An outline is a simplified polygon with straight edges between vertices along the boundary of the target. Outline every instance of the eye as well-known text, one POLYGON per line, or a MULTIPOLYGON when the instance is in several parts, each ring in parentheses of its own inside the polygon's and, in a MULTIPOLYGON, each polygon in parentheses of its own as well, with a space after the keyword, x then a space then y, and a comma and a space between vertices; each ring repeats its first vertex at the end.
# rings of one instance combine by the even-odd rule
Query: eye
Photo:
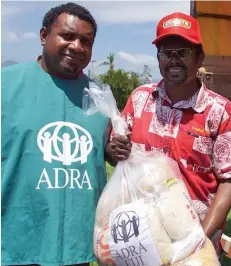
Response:
POLYGON ((179 49, 178 52, 179 56, 183 59, 189 59, 191 55, 191 50, 187 48, 181 48, 183 49, 179 49))
POLYGON ((81 41, 82 45, 91 46, 93 45, 93 40, 91 38, 83 37, 82 36, 81 41))
POLYGON ((171 59, 172 51, 167 49, 162 49, 164 50, 160 50, 159 55, 160 59, 163 60, 168 60, 170 57, 171 59))
POLYGON ((163 50, 164 55, 168 58, 170 58, 172 55, 172 50, 164 49, 166 50, 163 50))
POLYGON ((74 34, 68 33, 64 34, 62 34, 63 40, 64 38, 67 42, 68 41, 74 40, 75 37, 74 34))

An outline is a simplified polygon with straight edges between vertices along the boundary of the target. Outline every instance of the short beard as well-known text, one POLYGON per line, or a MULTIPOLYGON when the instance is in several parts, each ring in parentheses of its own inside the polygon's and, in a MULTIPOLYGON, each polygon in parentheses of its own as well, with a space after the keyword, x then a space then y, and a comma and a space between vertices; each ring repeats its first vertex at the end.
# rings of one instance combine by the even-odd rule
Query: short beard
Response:
POLYGON ((175 82, 173 81, 168 80, 167 76, 165 79, 168 83, 169 85, 179 87, 183 85, 187 80, 187 76, 185 76, 185 78, 181 80, 175 82))

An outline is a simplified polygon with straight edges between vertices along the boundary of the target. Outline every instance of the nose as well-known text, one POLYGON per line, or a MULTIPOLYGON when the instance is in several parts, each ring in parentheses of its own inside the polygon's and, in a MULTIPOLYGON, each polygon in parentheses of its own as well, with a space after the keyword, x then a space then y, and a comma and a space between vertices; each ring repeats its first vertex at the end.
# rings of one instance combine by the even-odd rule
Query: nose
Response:
POLYGON ((83 47, 81 41, 79 39, 75 39, 77 40, 72 41, 70 45, 69 44, 69 48, 75 51, 76 52, 83 51, 83 47))
POLYGON ((180 61, 180 57, 176 51, 173 51, 170 59, 171 63, 178 63, 180 61))

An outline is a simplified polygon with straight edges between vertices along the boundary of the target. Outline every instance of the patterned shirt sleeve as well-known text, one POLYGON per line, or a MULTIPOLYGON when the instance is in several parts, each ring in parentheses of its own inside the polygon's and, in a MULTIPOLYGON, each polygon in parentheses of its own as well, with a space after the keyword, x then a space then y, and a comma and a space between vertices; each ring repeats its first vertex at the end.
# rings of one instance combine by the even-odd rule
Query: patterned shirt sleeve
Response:
POLYGON ((134 111, 133 107, 132 94, 131 94, 128 99, 125 107, 121 115, 122 117, 127 123, 131 128, 132 129, 134 117, 134 111))
POLYGON ((230 118, 231 110, 231 103, 228 102, 224 112, 223 115, 222 121, 219 128, 218 136, 217 136, 214 144, 212 158, 213 164, 213 168, 217 177, 220 181, 231 178, 231 116, 230 118))

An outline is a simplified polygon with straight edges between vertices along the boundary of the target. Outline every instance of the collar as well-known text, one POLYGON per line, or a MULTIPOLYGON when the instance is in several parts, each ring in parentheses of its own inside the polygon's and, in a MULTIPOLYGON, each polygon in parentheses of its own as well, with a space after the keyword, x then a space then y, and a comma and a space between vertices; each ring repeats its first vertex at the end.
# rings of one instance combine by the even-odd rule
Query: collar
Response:
POLYGON ((157 86, 152 88, 152 93, 154 97, 158 95, 164 100, 168 102, 172 107, 180 109, 187 109, 191 108, 198 113, 200 113, 204 111, 208 105, 209 103, 209 93, 204 83, 202 83, 201 88, 188 100, 178 102, 173 105, 166 92, 165 87, 164 81, 163 79, 156 85, 157 86))

